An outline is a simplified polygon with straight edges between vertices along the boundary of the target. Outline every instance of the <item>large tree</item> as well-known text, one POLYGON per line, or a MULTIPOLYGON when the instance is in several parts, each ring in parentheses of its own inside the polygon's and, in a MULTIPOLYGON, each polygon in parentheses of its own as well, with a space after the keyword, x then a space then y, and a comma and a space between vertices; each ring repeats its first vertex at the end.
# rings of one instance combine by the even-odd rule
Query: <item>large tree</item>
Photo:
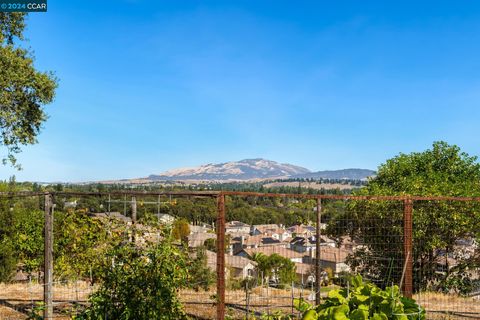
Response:
POLYGON ((25 13, 0 13, 0 145, 7 149, 1 157, 3 164, 9 163, 15 167, 19 168, 15 155, 21 151, 21 145, 35 144, 43 123, 47 117, 43 106, 53 101, 57 84, 57 80, 51 72, 39 72, 34 65, 34 57, 31 51, 20 46, 24 43, 25 13))
MULTIPOLYGON (((461 239, 480 239, 480 206, 479 202, 443 201, 416 201, 413 205, 413 253, 415 284, 418 289, 433 288, 450 290, 452 283, 457 283, 457 288, 466 288, 472 279, 466 277, 468 269, 479 269, 480 263, 478 250, 473 254, 461 254, 455 244, 461 239), (445 272, 438 272, 438 263, 445 264, 445 272), (453 261, 446 257, 455 258, 457 266, 448 265, 453 261)), ((435 142, 432 148, 425 151, 398 155, 380 166, 376 176, 370 180, 367 186, 357 191, 356 195, 401 195, 424 196, 480 196, 480 165, 476 158, 461 151, 459 147, 442 142, 435 142)), ((326 231, 339 239, 346 234, 365 245, 349 260, 353 268, 377 280, 398 281, 402 273, 403 249, 403 203, 396 201, 353 201, 347 204, 345 211, 333 217, 326 231)))

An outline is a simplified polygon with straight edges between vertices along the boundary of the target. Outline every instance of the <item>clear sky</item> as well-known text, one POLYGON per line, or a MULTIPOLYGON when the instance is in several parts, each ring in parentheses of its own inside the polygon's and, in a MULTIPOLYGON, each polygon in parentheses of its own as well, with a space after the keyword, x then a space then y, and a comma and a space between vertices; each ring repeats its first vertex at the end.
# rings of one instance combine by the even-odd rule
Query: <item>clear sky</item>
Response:
POLYGON ((375 169, 379 164, 399 153, 425 150, 436 140, 444 140, 473 155, 480 155, 480 3, 476 1, 263 1, 178 1, 100 1, 48 0, 48 13, 33 13, 28 17, 27 43, 34 49, 38 68, 55 71, 60 83, 55 102, 45 108, 49 116, 37 145, 25 147, 19 159, 25 169, 19 172, 0 165, 0 179, 15 174, 18 180, 54 181, 79 181, 139 177, 173 168, 259 157, 304 166, 312 170, 358 167, 375 169))

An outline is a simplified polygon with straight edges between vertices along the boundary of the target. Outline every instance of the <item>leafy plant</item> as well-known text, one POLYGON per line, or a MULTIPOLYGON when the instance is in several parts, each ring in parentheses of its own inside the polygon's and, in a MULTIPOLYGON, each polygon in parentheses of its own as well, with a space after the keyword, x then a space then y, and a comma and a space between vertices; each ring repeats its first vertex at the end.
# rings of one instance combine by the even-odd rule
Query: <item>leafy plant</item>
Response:
POLYGON ((398 286, 389 287, 384 290, 369 282, 364 282, 361 276, 357 275, 350 280, 350 287, 333 290, 328 293, 328 296, 323 303, 317 306, 313 306, 301 299, 295 299, 295 305, 296 309, 304 314, 302 320, 345 320, 349 319, 356 320, 365 320, 369 319, 378 320, 425 320, 425 310, 417 304, 414 300, 401 295, 398 286))
POLYGON ((130 243, 120 246, 109 252, 102 267, 99 289, 91 295, 89 307, 75 319, 91 320, 106 319, 131 320, 164 319, 187 319, 186 315, 178 297, 178 289, 186 285, 188 277, 186 254, 173 244, 168 232, 166 232, 156 248, 146 250, 140 249, 130 243))

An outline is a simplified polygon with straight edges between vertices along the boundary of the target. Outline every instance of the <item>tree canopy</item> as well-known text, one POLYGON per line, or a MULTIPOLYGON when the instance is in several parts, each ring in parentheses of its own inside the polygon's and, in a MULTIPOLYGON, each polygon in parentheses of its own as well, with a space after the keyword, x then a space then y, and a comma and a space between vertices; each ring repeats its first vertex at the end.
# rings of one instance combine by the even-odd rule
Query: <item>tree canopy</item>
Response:
POLYGON ((14 155, 21 151, 21 145, 36 144, 38 135, 43 124, 47 118, 43 106, 53 101, 57 84, 57 80, 51 72, 42 72, 37 70, 34 65, 34 57, 31 51, 20 46, 24 40, 25 18, 25 13, 0 13, 0 145, 6 148, 6 153, 1 156, 3 164, 9 163, 15 167, 20 168, 14 155))
MULTIPOLYGON (((452 278, 462 278, 460 282, 471 280, 463 277, 465 268, 479 266, 480 260, 476 255, 456 255, 455 247, 458 240, 480 238, 480 204, 476 202, 446 201, 415 201, 413 207, 413 257, 417 289, 424 289, 427 285, 439 289, 446 289, 452 278), (439 262, 447 265, 445 272, 437 272, 439 262), (454 258, 459 263, 455 266, 449 266, 449 258, 454 258)), ((425 151, 399 155, 387 161, 379 167, 377 176, 371 179, 366 187, 354 192, 358 195, 471 196, 480 196, 480 166, 477 162, 477 158, 462 152, 458 146, 450 145, 445 142, 435 142, 431 148, 425 151)), ((393 264, 403 262, 403 204, 397 201, 362 201, 348 202, 345 211, 335 215, 329 223, 326 231, 338 239, 346 235, 365 245, 362 249, 357 251, 350 261, 351 266, 358 271, 378 279, 384 279, 386 274, 391 276, 390 280, 399 280, 401 273, 392 274, 393 264), (380 261, 374 257, 386 257, 380 261)), ((401 266, 394 269, 401 271, 401 266)), ((460 287, 467 287, 464 282, 460 287)))
POLYGON ((391 159, 387 160, 385 164, 380 165, 376 176, 370 181, 366 187, 356 191, 357 194, 366 195, 401 195, 432 196, 436 195, 447 196, 480 196, 480 165, 475 156, 470 156, 455 145, 450 145, 445 142, 441 141, 433 143, 432 149, 408 154, 401 154, 391 159))

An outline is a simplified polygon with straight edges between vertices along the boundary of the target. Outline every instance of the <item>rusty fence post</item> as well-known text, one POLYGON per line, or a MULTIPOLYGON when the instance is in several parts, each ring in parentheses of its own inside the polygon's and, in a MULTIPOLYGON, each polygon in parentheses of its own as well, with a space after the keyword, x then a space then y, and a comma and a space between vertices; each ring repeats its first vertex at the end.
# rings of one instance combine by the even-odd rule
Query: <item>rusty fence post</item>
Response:
POLYGON ((44 319, 53 319, 53 202, 52 195, 48 192, 45 196, 45 209, 44 234, 44 304, 44 319))
POLYGON ((404 263, 402 275, 403 285, 403 294, 407 297, 411 298, 413 293, 413 234, 413 219, 412 215, 413 209, 413 203, 412 199, 404 199, 404 213, 403 217, 404 227, 404 263))
POLYGON ((131 238, 133 243, 136 243, 136 231, 137 213, 137 201, 135 196, 132 196, 131 201, 131 216, 132 226, 131 230, 132 234, 131 238))
POLYGON ((315 297, 316 303, 318 306, 320 303, 321 296, 320 292, 321 284, 320 286, 321 270, 320 262, 321 256, 320 247, 321 225, 321 199, 317 197, 316 219, 316 250, 315 273, 316 293, 315 297))
POLYGON ((217 320, 224 320, 225 314, 225 195, 221 192, 217 197, 217 231, 216 229, 217 237, 217 294, 217 320))

